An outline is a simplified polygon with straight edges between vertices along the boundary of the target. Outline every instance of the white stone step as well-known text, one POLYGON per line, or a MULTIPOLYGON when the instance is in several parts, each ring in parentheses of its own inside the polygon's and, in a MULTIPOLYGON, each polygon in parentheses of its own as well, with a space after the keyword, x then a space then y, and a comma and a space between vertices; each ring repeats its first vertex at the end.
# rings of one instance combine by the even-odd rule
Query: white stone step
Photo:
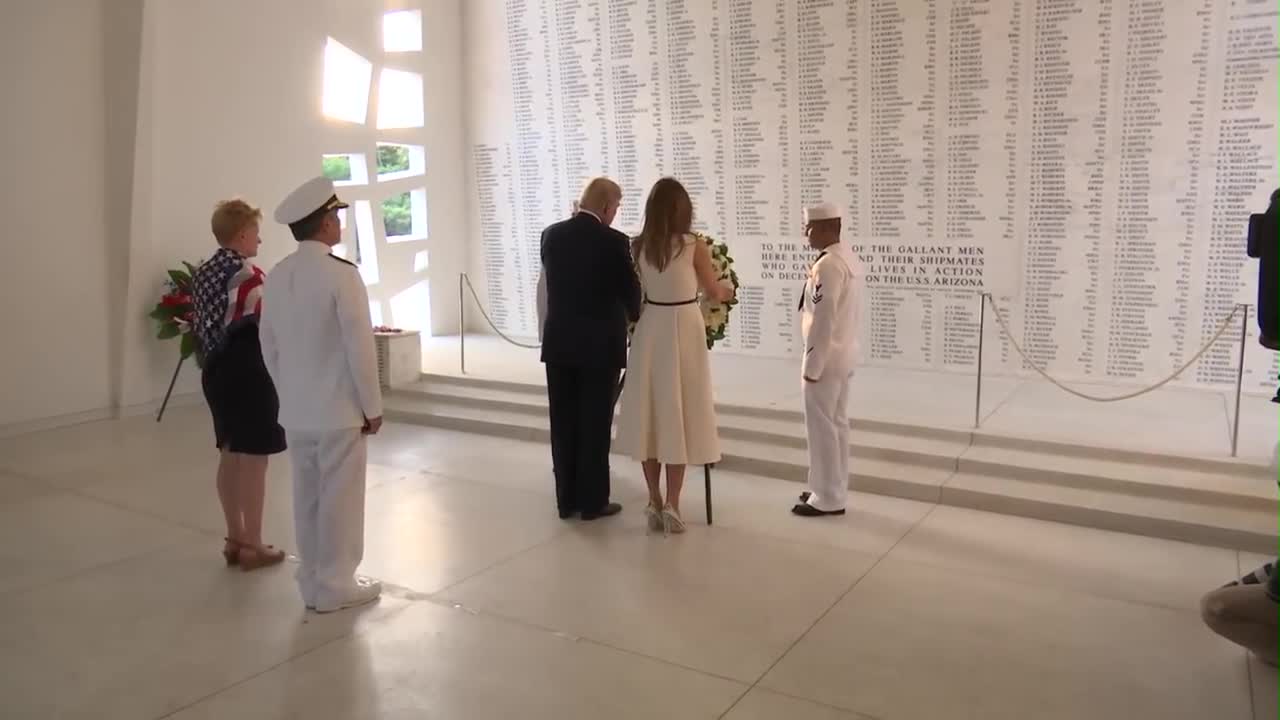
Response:
MULTIPOLYGON (((545 386, 504 381, 494 381, 460 376, 424 375, 419 382, 395 389, 393 393, 422 393, 447 401, 460 401, 465 399, 479 403, 508 405, 509 410, 544 413, 547 401, 545 386)), ((851 422, 857 429, 888 434, 909 435, 932 439, 969 443, 971 432, 947 428, 928 427, 860 418, 851 422)), ((716 409, 719 415, 778 421, 803 422, 803 413, 798 409, 762 407, 717 403, 716 409)))
MULTIPOLYGON (((1185 498, 1152 496, 1149 488, 1089 478, 1064 481, 1062 467, 1071 467, 1069 458, 1056 472, 1027 465, 1038 459, 1032 455, 993 457, 991 448, 983 448, 964 471, 854 453, 850 463, 850 486, 856 490, 929 502, 935 502, 1125 532, 1273 554, 1276 543, 1276 514, 1273 505, 1267 509, 1210 492, 1185 498), (991 472, 976 472, 971 468, 987 468, 991 472), (1022 468, 1019 475, 1009 467, 1022 468)), ((438 397, 412 392, 388 393, 386 415, 389 420, 528 441, 548 442, 550 425, 545 414, 505 410, 464 402, 444 402, 438 397)), ((801 483, 808 470, 805 450, 787 442, 770 442, 765 428, 759 440, 722 436, 723 468, 801 483)), ((1189 491, 1194 489, 1194 478, 1185 478, 1189 491)))
MULTIPOLYGON (((933 503, 938 502, 941 486, 954 472, 950 470, 871 458, 852 457, 850 461, 850 487, 858 491, 933 503)), ((741 440, 722 439, 722 467, 733 471, 802 483, 806 481, 808 466, 806 450, 741 440)))
POLYGON ((959 473, 1002 477, 1083 489, 1118 491, 1140 496, 1188 502, 1210 503, 1264 511, 1276 509, 1277 488, 1275 479, 1262 474, 1208 472, 1189 467, 1174 467, 1068 455, 1062 456, 1038 451, 975 446, 968 449, 958 458, 959 473))
MULTIPOLYGON (((851 433, 851 452, 859 458, 893 461, 955 471, 958 455, 969 445, 967 435, 961 434, 955 439, 940 439, 924 434, 902 434, 876 429, 863 429, 864 423, 855 423, 851 433)), ((393 391, 392 396, 416 401, 454 406, 467 406, 488 411, 547 417, 546 398, 538 399, 528 394, 488 388, 461 388, 431 383, 416 388, 393 391)), ((763 417, 751 412, 743 413, 732 407, 724 407, 717 411, 721 438, 767 443, 803 450, 807 447, 805 428, 800 418, 785 420, 763 417)))
POLYGON ((1276 512, 1206 505, 1201 503, 1127 495, 1120 493, 1031 482, 1004 477, 959 472, 941 488, 941 503, 988 511, 1123 532, 1274 555, 1277 547, 1277 519, 1276 512))
MULTIPOLYGON (((1004 442, 987 435, 980 440, 968 432, 917 430, 855 420, 851 437, 851 454, 858 461, 886 461, 942 470, 965 472, 1159 498, 1265 510, 1275 507, 1275 483, 1255 467, 1217 463, 1159 462, 1140 453, 1102 453, 1100 457, 1089 457, 1064 444, 1014 441, 1004 442), (1231 468, 1223 473, 1196 468, 1231 468)), ((488 412, 515 413, 544 419, 548 413, 544 389, 540 393, 489 386, 479 382, 469 385, 447 380, 426 379, 413 387, 392 392, 392 396, 451 406, 467 406, 488 412)), ((720 437, 802 450, 807 446, 801 416, 788 420, 780 413, 761 414, 726 406, 719 411, 720 437)))

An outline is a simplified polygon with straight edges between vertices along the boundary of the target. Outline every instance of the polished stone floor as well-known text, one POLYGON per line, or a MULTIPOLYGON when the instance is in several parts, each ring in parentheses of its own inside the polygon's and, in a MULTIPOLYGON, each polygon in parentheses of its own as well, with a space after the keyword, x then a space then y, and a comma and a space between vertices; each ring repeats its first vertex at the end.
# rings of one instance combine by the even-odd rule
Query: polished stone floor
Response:
MULTIPOLYGON (((1264 560, 1229 551, 872 496, 856 496, 847 518, 819 521, 794 520, 786 511, 799 487, 778 481, 717 473, 715 526, 702 525, 700 481, 685 495, 691 532, 680 538, 645 535, 638 468, 618 459, 614 494, 628 506, 622 517, 586 525, 555 518, 546 446, 392 425, 371 444, 365 572, 385 580, 390 590, 376 607, 325 616, 307 615, 296 596, 289 565, 248 574, 223 568, 208 421, 199 408, 175 409, 160 426, 142 417, 0 440, 0 718, 191 719, 311 718, 572 719, 653 718, 953 720, 1270 720, 1277 717, 1277 674, 1206 631, 1195 612, 1198 595, 1264 560)), ((272 463, 268 510, 269 541, 293 547, 287 457, 272 463)))

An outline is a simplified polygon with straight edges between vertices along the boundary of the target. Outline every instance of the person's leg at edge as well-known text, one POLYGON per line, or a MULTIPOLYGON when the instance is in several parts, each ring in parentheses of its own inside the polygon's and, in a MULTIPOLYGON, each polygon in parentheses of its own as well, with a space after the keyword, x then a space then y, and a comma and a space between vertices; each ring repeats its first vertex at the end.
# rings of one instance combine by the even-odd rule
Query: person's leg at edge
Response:
POLYGON ((353 598, 359 589, 356 573, 363 556, 367 447, 366 438, 358 428, 325 432, 318 453, 321 479, 319 491, 316 540, 317 552, 316 577, 316 608, 322 611, 342 606, 353 598))
POLYGON ((666 504, 662 512, 662 519, 666 533, 681 533, 685 532, 686 527, 679 510, 680 497, 683 485, 686 465, 682 464, 666 464, 667 491, 666 504))
POLYGON ((1263 661, 1273 666, 1277 664, 1278 638, 1277 616, 1280 609, 1277 603, 1268 597, 1264 584, 1226 586, 1210 592, 1203 597, 1201 603, 1201 612, 1204 622, 1217 634, 1251 651, 1263 661))
POLYGON ((663 495, 661 489, 661 479, 662 465, 655 460, 646 460, 641 464, 649 495, 649 505, 660 511, 664 505, 663 495))
POLYGON ((609 474, 609 457, 611 440, 613 397, 616 392, 618 370, 589 368, 581 370, 577 411, 578 457, 577 478, 584 519, 615 514, 619 508, 610 502, 611 484, 609 474))
POLYGON ((316 600, 317 531, 319 503, 320 472, 317 455, 318 444, 315 433, 288 433, 287 438, 291 460, 293 481, 293 502, 297 551, 300 561, 296 576, 300 592, 307 607, 314 608, 316 600))
POLYGON ((803 393, 809 464, 808 483, 811 494, 807 503, 818 509, 826 511, 840 509, 832 501, 830 487, 832 483, 831 479, 838 471, 837 467, 839 439, 834 410, 836 402, 830 382, 824 379, 814 383, 804 382, 803 393))
POLYGON ((663 530, 663 515, 664 501, 661 488, 662 465, 656 460, 651 459, 641 462, 642 469, 649 495, 649 499, 645 509, 646 523, 650 532, 659 532, 663 530))
POLYGON ((262 536, 266 481, 269 456, 240 453, 234 453, 237 457, 239 496, 243 520, 244 534, 240 541, 240 564, 245 570, 281 563, 285 557, 285 552, 265 545, 262 536))
POLYGON ((256 546, 262 544, 262 528, 265 498, 265 479, 268 461, 268 456, 239 454, 238 463, 244 525, 244 535, 242 539, 245 543, 256 546))
POLYGON ((576 413, 577 399, 576 380, 572 369, 548 363, 546 371, 553 471, 555 479, 557 507, 561 518, 567 518, 582 509, 577 476, 577 430, 576 413))
POLYGON ((224 555, 229 563, 238 562, 239 546, 245 533, 243 515, 240 509, 237 458, 238 457, 225 448, 220 451, 219 462, 216 477, 216 483, 219 500, 223 511, 226 528, 224 555))
POLYGON ((838 508, 845 508, 848 501, 850 430, 847 407, 851 381, 851 376, 843 376, 837 396, 833 416, 837 445, 840 450, 836 456, 836 479, 840 486, 831 488, 836 495, 832 500, 833 504, 838 504, 838 508))
POLYGON ((675 510, 678 515, 680 511, 680 499, 685 477, 686 465, 681 464, 677 465, 670 464, 666 466, 666 500, 667 506, 675 510))

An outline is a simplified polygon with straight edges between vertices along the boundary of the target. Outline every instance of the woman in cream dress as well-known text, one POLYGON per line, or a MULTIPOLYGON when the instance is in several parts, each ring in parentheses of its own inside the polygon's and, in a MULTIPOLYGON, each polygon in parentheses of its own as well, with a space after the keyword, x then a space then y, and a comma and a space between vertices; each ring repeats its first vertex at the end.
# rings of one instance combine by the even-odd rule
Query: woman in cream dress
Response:
POLYGON ((646 512, 649 529, 678 533, 686 529, 680 514, 680 497, 686 466, 713 464, 721 458, 702 313, 698 303, 698 288, 716 302, 732 298, 732 288, 717 281, 708 248, 691 236, 692 203, 684 187, 674 179, 664 177, 655 184, 647 198, 643 230, 633 241, 632 249, 645 297, 644 307, 632 338, 615 448, 641 462, 650 496, 646 512), (666 498, 662 495, 661 472, 666 466, 666 498))

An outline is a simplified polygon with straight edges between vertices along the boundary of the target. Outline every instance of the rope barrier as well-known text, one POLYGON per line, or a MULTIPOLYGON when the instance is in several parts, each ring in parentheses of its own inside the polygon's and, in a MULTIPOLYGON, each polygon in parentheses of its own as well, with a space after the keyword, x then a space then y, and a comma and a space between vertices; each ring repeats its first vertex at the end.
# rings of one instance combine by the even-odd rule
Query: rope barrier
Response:
POLYGON ((1155 391, 1176 379, 1199 360, 1224 334, 1241 309, 1237 305, 1222 322, 1214 336, 1188 361, 1170 375, 1149 387, 1121 395, 1108 397, 1092 395, 1072 389, 1054 378, 1044 369, 1029 357, 1014 337, 1001 310, 992 296, 984 293, 984 300, 989 301, 1005 336, 1016 351, 1029 366, 1045 379, 1065 392, 1087 400, 1098 402, 1115 402, 1134 398, 1155 391))
MULTIPOLYGON (((1099 396, 1086 393, 1071 388, 1054 378, 1042 367, 1029 357, 1014 336, 1003 313, 992 295, 983 294, 984 302, 989 301, 1004 335, 1024 362, 1043 378, 1060 389, 1072 395, 1095 402, 1115 402, 1131 399, 1157 390, 1178 378, 1201 358, 1226 332, 1234 318, 1239 314, 1240 306, 1235 307, 1223 320, 1212 338, 1190 359, 1171 374, 1151 386, 1122 395, 1112 396, 1099 396)), ((503 340, 517 347, 528 349, 540 349, 542 344, 533 344, 517 341, 508 336, 498 328, 486 310, 468 276, 464 273, 461 277, 474 302, 491 329, 503 340)))
POLYGON ((490 317, 480 300, 468 276, 464 272, 461 276, 475 303, 485 320, 497 335, 507 342, 518 347, 529 349, 537 349, 541 348, 541 344, 528 344, 517 341, 509 337, 498 328, 490 317))

